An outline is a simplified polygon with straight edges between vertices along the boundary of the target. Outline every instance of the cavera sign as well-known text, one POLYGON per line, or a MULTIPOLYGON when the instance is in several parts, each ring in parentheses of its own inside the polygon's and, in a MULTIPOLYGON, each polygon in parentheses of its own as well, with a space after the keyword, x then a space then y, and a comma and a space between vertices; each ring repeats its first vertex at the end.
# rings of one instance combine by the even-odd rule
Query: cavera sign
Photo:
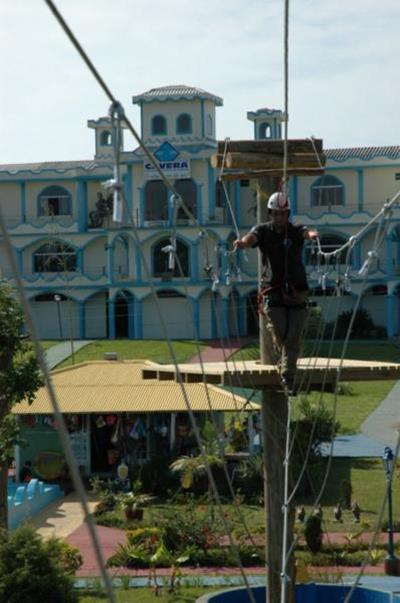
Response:
MULTIPOLYGON (((166 141, 154 152, 154 156, 159 167, 168 179, 183 179, 191 177, 190 163, 190 159, 181 155, 179 151, 173 147, 170 143, 166 141)), ((144 163, 144 174, 145 180, 159 179, 159 174, 153 165, 146 159, 144 163)))

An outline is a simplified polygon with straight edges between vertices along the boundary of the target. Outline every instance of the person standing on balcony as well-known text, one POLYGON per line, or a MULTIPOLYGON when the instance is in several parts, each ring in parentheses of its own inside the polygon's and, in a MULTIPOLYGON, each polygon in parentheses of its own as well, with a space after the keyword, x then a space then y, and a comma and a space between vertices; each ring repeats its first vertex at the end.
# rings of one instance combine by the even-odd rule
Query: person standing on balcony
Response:
POLYGON ((293 224, 289 219, 290 213, 290 203, 287 194, 279 191, 270 196, 268 203, 269 222, 255 225, 243 238, 234 241, 234 250, 258 247, 261 253, 263 267, 260 286, 260 290, 267 319, 267 327, 271 332, 274 345, 275 359, 279 369, 282 381, 292 395, 296 393, 294 380, 301 341, 307 315, 307 297, 308 287, 305 268, 302 259, 302 255, 304 240, 318 238, 318 232, 305 226, 293 224))

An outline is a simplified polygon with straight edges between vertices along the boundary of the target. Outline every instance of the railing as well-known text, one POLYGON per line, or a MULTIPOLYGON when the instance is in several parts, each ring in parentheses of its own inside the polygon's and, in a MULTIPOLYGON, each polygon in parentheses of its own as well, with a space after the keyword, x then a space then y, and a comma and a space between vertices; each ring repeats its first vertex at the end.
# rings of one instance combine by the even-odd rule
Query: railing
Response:
POLYGON ((35 228, 42 228, 45 226, 54 224, 61 227, 67 228, 76 223, 76 217, 69 215, 45 216, 39 216, 35 214, 15 215, 9 215, 11 214, 5 216, 5 221, 8 228, 13 229, 17 228, 20 226, 31 226, 35 228))

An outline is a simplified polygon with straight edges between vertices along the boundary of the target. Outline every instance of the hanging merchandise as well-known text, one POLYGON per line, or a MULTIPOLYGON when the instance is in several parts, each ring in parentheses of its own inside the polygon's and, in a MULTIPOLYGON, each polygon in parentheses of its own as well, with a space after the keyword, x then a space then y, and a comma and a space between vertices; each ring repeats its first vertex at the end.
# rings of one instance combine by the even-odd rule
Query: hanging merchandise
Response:
POLYGON ((96 420, 95 422, 98 429, 102 428, 106 426, 106 422, 104 420, 103 416, 100 415, 96 420))
POLYGON ((118 443, 119 439, 119 434, 121 422, 121 418, 119 415, 118 418, 116 421, 115 427, 110 439, 111 443, 115 445, 116 444, 118 443))
POLYGON ((145 424, 143 420, 139 417, 140 418, 137 418, 132 428, 129 433, 129 435, 132 439, 137 440, 145 437, 147 433, 147 429, 145 424))
POLYGON ((117 419, 118 418, 114 415, 107 415, 105 419, 106 423, 108 426, 112 426, 116 423, 117 419))

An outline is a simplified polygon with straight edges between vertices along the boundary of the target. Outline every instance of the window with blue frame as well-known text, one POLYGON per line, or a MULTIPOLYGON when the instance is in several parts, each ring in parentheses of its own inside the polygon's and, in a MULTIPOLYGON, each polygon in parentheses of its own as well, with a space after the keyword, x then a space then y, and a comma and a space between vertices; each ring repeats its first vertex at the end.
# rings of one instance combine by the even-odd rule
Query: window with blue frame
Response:
MULTIPOLYGON (((181 179, 175 181, 174 186, 175 189, 182 199, 185 205, 194 217, 196 218, 197 208, 197 190, 195 182, 191 179, 181 179)), ((180 207, 177 214, 177 219, 182 222, 183 221, 188 221, 189 218, 183 209, 180 207)))
POLYGON ((260 124, 259 129, 259 138, 262 139, 267 139, 271 138, 272 134, 271 126, 268 122, 264 122, 260 124))
POLYGON ((168 194, 165 184, 160 180, 151 180, 146 183, 145 188, 145 200, 144 217, 145 221, 168 221, 168 194))
POLYGON ((188 134, 192 132, 192 120, 190 115, 186 113, 182 113, 184 114, 180 114, 177 118, 176 129, 177 134, 188 134))
POLYGON ((102 131, 100 135, 100 145, 103 146, 111 146, 112 140, 112 136, 110 131, 106 130, 104 131, 102 131))
POLYGON ((33 272, 69 272, 76 271, 77 267, 77 255, 75 249, 67 244, 59 241, 52 241, 47 243, 34 252, 33 257, 33 272))
POLYGON ((153 276, 156 277, 189 277, 190 253, 188 245, 178 240, 176 244, 176 252, 177 258, 175 262, 175 267, 173 271, 169 268, 169 253, 162 250, 170 245, 170 239, 161 239, 154 247, 153 252, 153 276))
POLYGON ((321 207, 342 206, 344 205, 344 185, 337 177, 327 174, 317 179, 311 187, 311 207, 321 207))
POLYGON ((151 131, 152 135, 166 135, 167 133, 167 123, 166 118, 162 115, 157 115, 152 118, 151 125, 151 131))
POLYGON ((39 194, 39 205, 38 210, 39 216, 70 216, 72 213, 72 202, 70 193, 65 189, 59 186, 54 185, 46 188, 39 194))

